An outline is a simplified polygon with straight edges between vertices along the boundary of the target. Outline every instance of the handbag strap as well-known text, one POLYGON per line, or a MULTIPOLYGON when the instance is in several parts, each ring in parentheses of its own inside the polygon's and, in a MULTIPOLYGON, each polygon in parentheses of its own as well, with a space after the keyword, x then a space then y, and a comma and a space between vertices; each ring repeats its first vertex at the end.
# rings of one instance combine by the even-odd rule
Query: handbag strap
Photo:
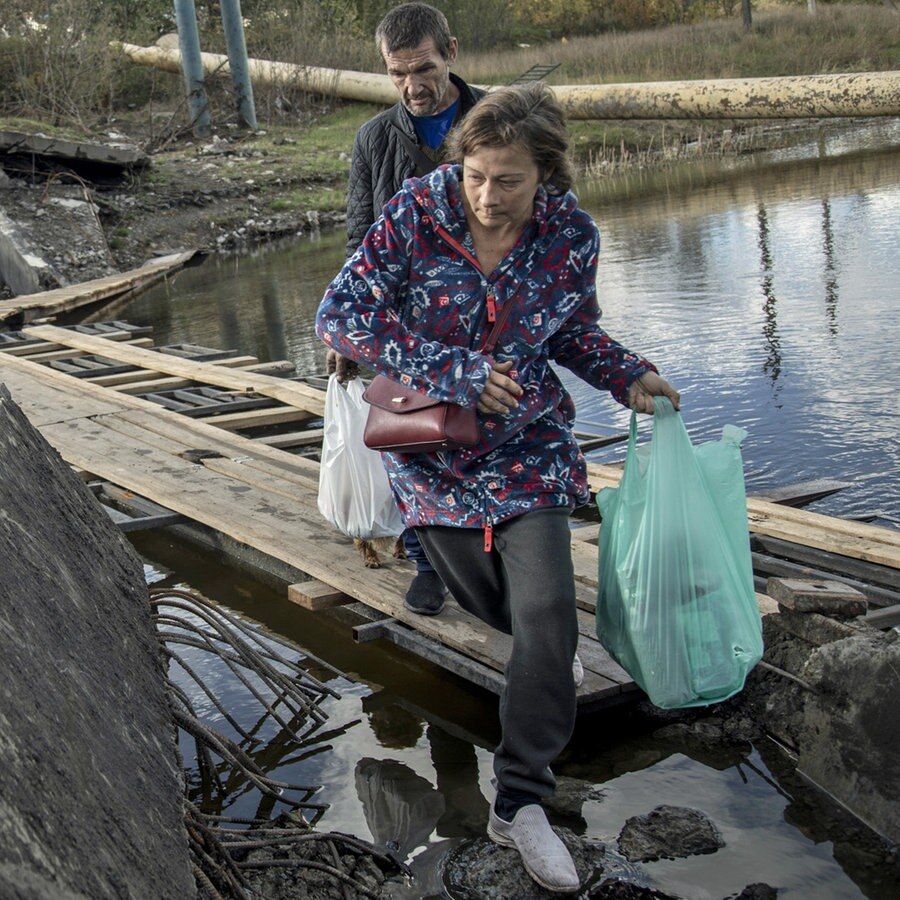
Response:
MULTIPOLYGON (((482 345, 481 352, 488 354, 492 352, 499 338, 502 329, 511 311, 513 305, 513 299, 518 290, 518 287, 507 300, 495 321, 493 328, 482 345)), ((435 231, 460 254, 467 259, 481 272, 481 267, 476 257, 470 252, 441 226, 436 224, 435 231)), ((489 314, 494 304, 492 293, 492 287, 488 286, 488 300, 489 314)))
POLYGON ((420 177, 428 174, 436 168, 440 163, 433 159, 423 152, 419 146, 415 144, 397 123, 391 123, 411 160, 414 164, 416 168, 416 174, 420 177))
POLYGON ((502 329, 508 318, 514 304, 513 300, 516 293, 509 297, 501 310, 490 333, 482 346, 481 351, 486 354, 490 354, 493 350, 499 338, 502 329))

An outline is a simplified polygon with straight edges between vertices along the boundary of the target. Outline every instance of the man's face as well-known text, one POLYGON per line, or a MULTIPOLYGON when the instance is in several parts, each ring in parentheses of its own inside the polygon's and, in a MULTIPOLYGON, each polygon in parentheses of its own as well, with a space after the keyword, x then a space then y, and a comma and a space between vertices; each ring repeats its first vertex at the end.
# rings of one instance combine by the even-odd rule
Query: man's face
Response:
POLYGON ((445 60, 438 51, 433 38, 428 38, 415 48, 399 50, 394 53, 382 52, 389 75, 400 96, 403 106, 414 116, 434 115, 448 108, 452 101, 449 90, 450 67, 455 61, 457 53, 457 38, 452 39, 449 56, 445 60))

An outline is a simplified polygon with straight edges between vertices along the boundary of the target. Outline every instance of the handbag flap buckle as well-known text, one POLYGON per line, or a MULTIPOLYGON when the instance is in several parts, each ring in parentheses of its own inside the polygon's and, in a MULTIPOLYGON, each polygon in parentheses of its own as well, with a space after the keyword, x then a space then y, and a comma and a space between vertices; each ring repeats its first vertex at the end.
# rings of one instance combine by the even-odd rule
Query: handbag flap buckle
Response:
POLYGON ((369 404, 394 413, 407 413, 437 405, 443 402, 406 387, 391 379, 380 375, 376 375, 363 393, 363 397, 369 404))

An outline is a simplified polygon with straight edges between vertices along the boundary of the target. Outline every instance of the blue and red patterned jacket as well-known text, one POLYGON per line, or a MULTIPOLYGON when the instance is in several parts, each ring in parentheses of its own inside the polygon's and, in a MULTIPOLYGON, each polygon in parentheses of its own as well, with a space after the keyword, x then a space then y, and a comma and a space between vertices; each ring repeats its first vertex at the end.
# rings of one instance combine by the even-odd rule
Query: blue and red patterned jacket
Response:
POLYGON ((514 305, 492 356, 498 361, 515 360, 509 375, 524 389, 517 408, 504 415, 477 413, 482 437, 473 448, 429 454, 382 454, 405 524, 486 527, 537 508, 574 507, 589 501, 585 462, 572 433, 575 405, 551 366, 551 359, 625 404, 630 383, 655 366, 610 338, 601 328, 595 281, 600 235, 590 216, 580 209, 572 192, 556 197, 539 188, 532 220, 513 249, 489 275, 477 266, 462 203, 459 166, 445 164, 423 179, 408 179, 325 292, 316 317, 317 336, 341 355, 435 398, 474 408, 491 372, 491 358, 479 352, 490 331, 489 306, 514 305))

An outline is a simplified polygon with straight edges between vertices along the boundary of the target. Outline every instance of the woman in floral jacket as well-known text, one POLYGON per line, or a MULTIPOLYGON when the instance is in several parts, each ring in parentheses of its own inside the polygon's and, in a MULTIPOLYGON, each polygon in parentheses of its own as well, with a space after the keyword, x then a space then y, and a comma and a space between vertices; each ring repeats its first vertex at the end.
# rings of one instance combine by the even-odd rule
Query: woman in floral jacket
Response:
POLYGON ((432 564, 461 607, 514 638, 500 707, 502 739, 493 759, 498 792, 487 829, 491 839, 518 848, 532 877, 551 891, 575 891, 580 881, 567 851, 548 825, 539 801, 555 790, 550 765, 572 736, 576 702, 572 665, 578 638, 568 515, 589 499, 585 461, 573 436, 574 404, 550 364, 562 365, 632 409, 652 414, 654 395, 666 395, 678 409, 679 395, 644 357, 625 348, 600 329, 596 285, 599 231, 571 192, 572 175, 563 110, 545 85, 497 89, 479 102, 451 138, 452 157, 463 162, 406 182, 326 291, 317 315, 317 335, 338 353, 436 399, 477 408, 481 439, 471 448, 427 454, 382 454, 405 524, 414 526, 432 564), (498 314, 508 303, 513 305, 492 357, 479 351, 498 314))

